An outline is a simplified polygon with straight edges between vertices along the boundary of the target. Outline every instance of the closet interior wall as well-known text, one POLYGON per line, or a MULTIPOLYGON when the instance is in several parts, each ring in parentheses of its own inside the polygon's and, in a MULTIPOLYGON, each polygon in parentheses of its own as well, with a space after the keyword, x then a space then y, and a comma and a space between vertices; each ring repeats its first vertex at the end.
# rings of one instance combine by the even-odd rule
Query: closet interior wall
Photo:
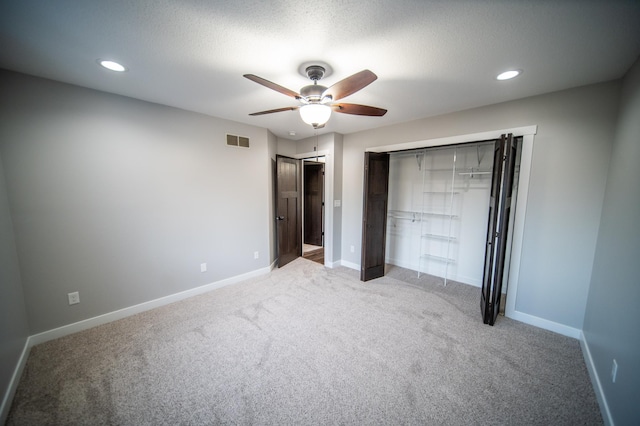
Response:
POLYGON ((493 159, 493 141, 440 148, 430 148, 392 153, 390 157, 386 263, 417 271, 418 276, 426 274, 442 278, 445 285, 448 279, 480 287, 482 281, 493 159))

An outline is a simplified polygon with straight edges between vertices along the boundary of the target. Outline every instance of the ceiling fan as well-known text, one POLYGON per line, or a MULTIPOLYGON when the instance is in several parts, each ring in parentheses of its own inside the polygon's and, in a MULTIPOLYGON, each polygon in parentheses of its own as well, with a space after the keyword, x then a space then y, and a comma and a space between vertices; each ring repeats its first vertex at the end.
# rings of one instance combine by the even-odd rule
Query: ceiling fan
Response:
POLYGON ((325 75, 325 68, 319 65, 310 65, 305 70, 308 78, 312 80, 313 84, 302 87, 298 93, 267 80, 252 74, 245 74, 244 77, 273 90, 296 99, 302 103, 301 105, 256 112, 248 115, 255 116, 286 111, 300 110, 301 119, 316 129, 323 127, 329 119, 332 111, 348 114, 370 116, 382 116, 388 111, 385 109, 363 105, 347 103, 334 103, 360 90, 376 80, 377 76, 369 70, 363 70, 342 80, 328 88, 317 83, 325 75))

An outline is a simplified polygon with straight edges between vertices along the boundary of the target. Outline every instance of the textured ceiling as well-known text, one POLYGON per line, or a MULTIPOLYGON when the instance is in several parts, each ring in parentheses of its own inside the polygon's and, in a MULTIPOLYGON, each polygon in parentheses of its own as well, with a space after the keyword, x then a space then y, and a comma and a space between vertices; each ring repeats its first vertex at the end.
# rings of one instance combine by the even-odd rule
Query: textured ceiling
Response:
POLYGON ((378 80, 343 101, 386 108, 389 112, 383 117, 363 117, 335 113, 321 133, 332 132, 347 133, 622 77, 640 55, 640 0, 585 1, 571 0, 536 1, 498 0, 443 1, 411 0, 324 1, 250 0, 227 1, 195 0, 1 0, 0 5, 0 67, 34 75, 268 128, 277 135, 294 140, 314 135, 313 129, 302 122, 297 111, 250 118, 250 112, 296 105, 297 101, 241 77, 246 73, 255 74, 296 91, 310 82, 298 72, 302 64, 318 61, 328 64, 332 72, 321 83, 328 86, 362 69, 370 69, 378 75, 378 80), (119 75, 98 67, 97 58, 118 60, 130 69, 119 75), (512 81, 498 82, 494 76, 509 68, 524 69, 524 73, 512 81))

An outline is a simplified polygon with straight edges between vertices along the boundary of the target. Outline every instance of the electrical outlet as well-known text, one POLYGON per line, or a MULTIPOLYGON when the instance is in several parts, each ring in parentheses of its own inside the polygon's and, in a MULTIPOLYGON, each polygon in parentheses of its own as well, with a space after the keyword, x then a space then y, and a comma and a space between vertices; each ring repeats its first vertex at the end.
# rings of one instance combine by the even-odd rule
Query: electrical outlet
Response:
POLYGON ((68 301, 69 305, 77 304, 80 303, 79 292, 71 292, 73 293, 68 293, 68 301))
POLYGON ((260 252, 256 251, 254 253, 254 259, 258 259, 259 257, 259 253, 260 252))
POLYGON ((207 265, 206 263, 202 263, 201 262, 200 267, 201 272, 206 272, 207 270, 207 265))
POLYGON ((353 253, 354 253, 355 249, 355 248, 352 244, 350 247, 350 252, 353 253))
POLYGON ((616 360, 614 359, 612 364, 611 377, 612 383, 615 383, 618 369, 618 365, 616 360))

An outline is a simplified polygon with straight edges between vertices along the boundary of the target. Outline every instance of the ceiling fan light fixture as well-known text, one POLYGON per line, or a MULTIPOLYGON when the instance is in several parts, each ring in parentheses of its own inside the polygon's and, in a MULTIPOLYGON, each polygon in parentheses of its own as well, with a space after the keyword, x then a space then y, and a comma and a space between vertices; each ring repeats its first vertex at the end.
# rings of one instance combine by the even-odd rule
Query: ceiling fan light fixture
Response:
POLYGON ((312 80, 313 84, 304 86, 299 93, 253 74, 243 74, 245 78, 287 96, 295 99, 303 105, 293 106, 252 113, 248 115, 256 116, 286 111, 299 110, 301 118, 305 123, 310 125, 315 129, 323 128, 330 118, 332 110, 344 114, 377 117, 385 115, 388 110, 371 106, 347 103, 336 104, 334 102, 346 97, 364 88, 378 78, 374 73, 366 69, 352 75, 334 84, 328 88, 317 83, 319 79, 323 77, 326 70, 323 66, 315 65, 308 65, 305 70, 308 77, 312 80))
POLYGON ((329 119, 331 115, 331 109, 328 105, 318 104, 308 104, 303 106, 299 109, 302 120, 306 123, 315 127, 324 125, 329 119))

